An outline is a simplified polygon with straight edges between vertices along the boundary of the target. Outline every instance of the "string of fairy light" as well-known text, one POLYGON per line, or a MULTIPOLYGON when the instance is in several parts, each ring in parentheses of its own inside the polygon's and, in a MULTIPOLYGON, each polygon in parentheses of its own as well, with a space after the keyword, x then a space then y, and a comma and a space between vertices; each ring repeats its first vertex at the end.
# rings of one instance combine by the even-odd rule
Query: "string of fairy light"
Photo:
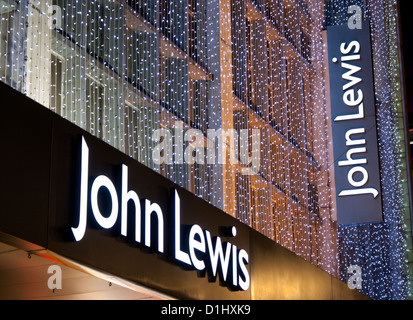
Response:
MULTIPOLYGON (((404 196, 406 192, 404 158, 395 151, 403 149, 403 139, 397 119, 401 109, 400 91, 396 2, 391 0, 357 1, 301 1, 230 0, 110 1, 34 1, 2 2, 0 29, 0 79, 209 202, 220 208, 333 275, 347 279, 347 267, 352 264, 361 265, 363 272, 363 291, 376 299, 406 298, 410 293, 406 256, 409 247, 406 238, 409 210, 404 196), (325 25, 343 23, 347 16, 346 8, 351 4, 361 5, 372 24, 373 53, 380 155, 382 172, 385 224, 342 228, 335 225, 331 184, 331 137, 329 132, 326 84, 326 43, 323 34, 325 25), (230 141, 226 150, 225 164, 205 162, 192 164, 176 161, 190 143, 176 135, 191 129, 199 130, 204 136, 204 144, 209 143, 206 130, 259 129, 259 153, 249 153, 251 162, 260 164, 258 171, 250 175, 242 174, 247 166, 238 159, 230 161, 230 141), (165 159, 174 159, 172 164, 154 164, 153 152, 158 142, 153 140, 153 133, 160 128, 170 133, 161 141, 173 143, 173 148, 166 148, 162 154, 165 159)), ((250 151, 256 146, 250 138, 248 145, 250 151)))

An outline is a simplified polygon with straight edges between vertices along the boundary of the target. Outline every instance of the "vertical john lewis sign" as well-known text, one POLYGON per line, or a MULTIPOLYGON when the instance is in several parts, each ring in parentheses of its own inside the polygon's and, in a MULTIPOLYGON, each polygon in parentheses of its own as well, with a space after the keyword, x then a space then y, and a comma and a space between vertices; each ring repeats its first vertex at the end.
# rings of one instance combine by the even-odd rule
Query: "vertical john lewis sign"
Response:
POLYGON ((362 29, 350 29, 347 25, 327 27, 331 105, 332 125, 336 191, 337 214, 338 224, 354 224, 378 222, 382 221, 382 203, 379 164, 378 147, 372 66, 370 32, 370 28, 368 22, 362 22, 362 29))

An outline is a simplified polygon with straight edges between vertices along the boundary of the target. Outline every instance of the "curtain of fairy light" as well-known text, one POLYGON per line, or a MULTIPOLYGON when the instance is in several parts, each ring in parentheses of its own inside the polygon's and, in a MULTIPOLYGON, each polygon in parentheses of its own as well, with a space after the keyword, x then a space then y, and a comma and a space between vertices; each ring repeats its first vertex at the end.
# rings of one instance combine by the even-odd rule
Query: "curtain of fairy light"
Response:
MULTIPOLYGON (((222 208, 221 184, 219 175, 208 166, 193 166, 177 163, 175 151, 173 164, 154 164, 152 153, 156 144, 152 137, 157 129, 166 128, 171 134, 170 144, 177 145, 174 127, 181 126, 186 130, 194 127, 204 133, 220 116, 220 112, 215 114, 208 110, 215 110, 211 90, 214 84, 209 70, 216 70, 219 65, 219 56, 211 59, 210 48, 217 45, 206 35, 214 28, 219 29, 218 21, 207 20, 207 5, 218 1, 192 0, 167 0, 159 1, 147 0, 115 1, 95 0, 85 1, 63 0, 46 1, 26 0, 20 1, 9 0, 0 2, 0 32, 1 38, 0 79, 16 89, 115 147, 217 206, 222 208)), ((190 142, 184 141, 183 150, 190 142)))
POLYGON ((322 0, 286 2, 282 1, 152 0, 110 1, 101 0, 79 1, 70 0, 40 1, 9 1, 1 1, 1 45, 0 76, 3 81, 190 191, 217 206, 304 258, 333 274, 337 274, 336 253, 336 229, 331 218, 327 163, 325 111, 323 88, 317 84, 322 83, 323 67, 321 34, 323 14, 322 0), (260 129, 260 138, 259 171, 250 176, 240 172, 248 166, 237 159, 234 165, 200 164, 189 165, 176 160, 183 155, 176 152, 182 143, 175 130, 178 126, 184 130, 194 128, 204 133, 209 129, 260 129), (166 142, 173 147, 164 149, 163 157, 173 161, 157 165, 152 162, 155 143, 151 136, 159 129, 165 130, 166 142), (221 59, 220 42, 223 38, 230 51, 221 59), (245 6, 253 7, 257 15, 252 17, 245 6), (220 62, 230 64, 230 68, 222 69, 220 62), (55 17, 57 26, 51 28, 50 23, 55 17), (242 104, 234 103, 235 97, 242 99, 242 104), (229 96, 228 101, 223 102, 221 95, 229 96), (225 11, 218 10, 226 6, 230 9, 225 11), (227 80, 230 85, 222 87, 227 80))
POLYGON ((326 25, 347 24, 347 9, 350 5, 357 4, 362 8, 366 19, 370 20, 371 26, 372 48, 379 147, 383 201, 384 223, 349 227, 339 227, 339 243, 340 277, 345 281, 348 277, 347 268, 352 265, 359 265, 362 269, 362 287, 361 291, 375 299, 405 299, 410 297, 411 291, 407 256, 409 233, 409 206, 406 197, 408 190, 406 183, 406 173, 403 169, 405 165, 402 153, 404 149, 404 137, 400 130, 400 108, 401 104, 400 93, 400 70, 398 52, 399 45, 397 19, 397 2, 384 0, 366 1, 340 1, 327 1, 326 12, 326 25))
MULTIPOLYGON (((0 1, 0 80, 20 91, 197 195, 232 214, 274 240, 332 274, 337 272, 337 230, 331 218, 324 87, 323 41, 321 35, 324 4, 322 0, 303 1, 259 0, 174 0, 82 1, 66 0, 44 1, 26 0, 18 1, 0 1), (241 163, 229 166, 177 163, 154 165, 152 153, 155 145, 151 135, 158 129, 166 129, 170 134, 170 142, 177 148, 180 141, 173 130, 178 126, 200 130, 204 134, 209 129, 261 129, 260 173, 252 176, 240 174, 241 163), (62 10, 55 15, 57 26, 50 28, 54 8, 62 10), (242 102, 236 106, 232 104, 236 98, 242 102), (221 64, 230 65, 225 71, 221 64), (219 52, 227 46, 228 52, 219 52)), ((389 0, 351 1, 325 1, 327 24, 345 23, 346 9, 351 4, 361 4, 372 24, 373 55, 380 154, 382 172, 385 224, 339 229, 340 271, 342 279, 346 279, 347 265, 358 264, 363 267, 363 290, 370 296, 381 299, 406 297, 409 289, 406 265, 406 247, 404 222, 406 214, 403 163, 397 152, 402 149, 398 127, 397 64, 394 60, 398 44, 394 16, 394 2, 389 0)), ((174 149, 166 149, 164 156, 178 159, 174 149)))

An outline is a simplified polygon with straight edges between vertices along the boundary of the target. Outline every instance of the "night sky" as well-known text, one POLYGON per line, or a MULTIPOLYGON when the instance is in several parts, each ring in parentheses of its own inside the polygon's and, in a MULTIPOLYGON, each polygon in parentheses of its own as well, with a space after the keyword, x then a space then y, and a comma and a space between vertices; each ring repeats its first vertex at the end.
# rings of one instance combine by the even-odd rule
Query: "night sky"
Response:
POLYGON ((413 29, 411 25, 412 21, 411 13, 409 9, 409 0, 400 0, 401 24, 402 49, 403 53, 404 67, 405 84, 406 92, 406 107, 409 112, 409 118, 410 128, 413 128, 413 62, 412 43, 413 37, 411 33, 413 29))

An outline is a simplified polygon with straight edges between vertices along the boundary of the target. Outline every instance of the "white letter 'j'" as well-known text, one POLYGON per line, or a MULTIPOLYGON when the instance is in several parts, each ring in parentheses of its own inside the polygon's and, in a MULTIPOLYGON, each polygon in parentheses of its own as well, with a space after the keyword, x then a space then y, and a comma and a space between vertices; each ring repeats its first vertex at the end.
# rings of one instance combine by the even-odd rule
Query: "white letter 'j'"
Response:
POLYGON ((72 228, 72 231, 76 240, 76 241, 80 241, 83 237, 85 233, 87 221, 87 208, 88 186, 88 173, 89 153, 89 149, 83 136, 82 138, 81 157, 80 195, 79 221, 79 224, 77 228, 72 228))

